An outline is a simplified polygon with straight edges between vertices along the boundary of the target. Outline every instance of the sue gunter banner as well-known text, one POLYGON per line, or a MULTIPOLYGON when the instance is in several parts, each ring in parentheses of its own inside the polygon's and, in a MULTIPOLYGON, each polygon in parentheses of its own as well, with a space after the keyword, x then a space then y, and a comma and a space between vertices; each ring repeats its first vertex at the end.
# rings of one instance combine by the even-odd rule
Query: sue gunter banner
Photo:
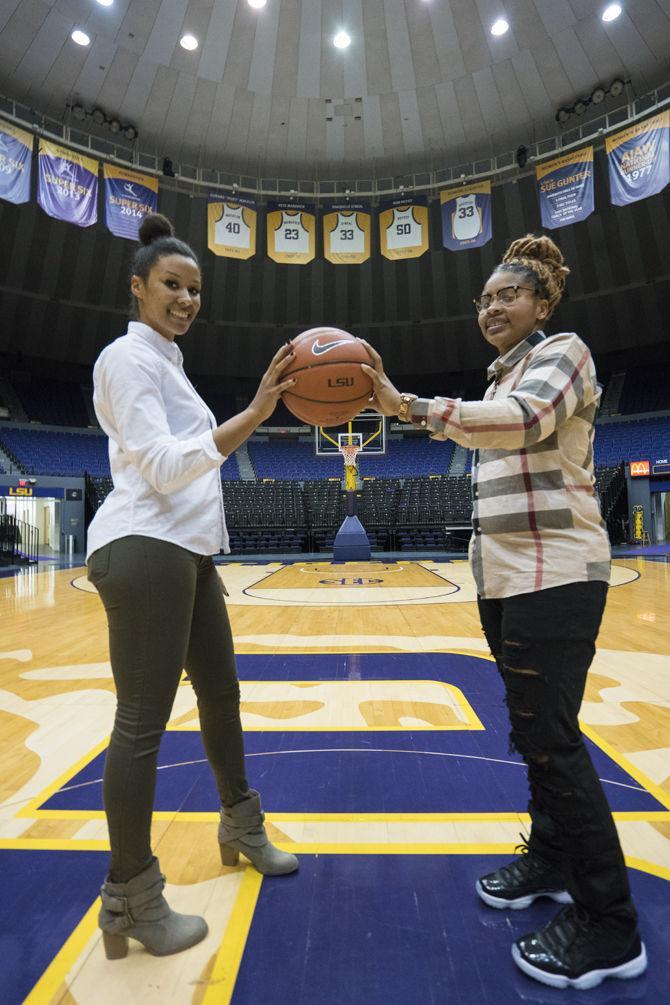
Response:
POLYGON ((105 186, 105 216, 107 229, 116 236, 136 241, 141 223, 146 215, 157 211, 158 195, 158 178, 137 173, 120 167, 104 164, 103 171, 105 186))
POLYGON ((615 205, 625 205, 658 193, 670 182, 670 111, 665 111, 606 139, 606 149, 608 161, 611 201, 615 205))
POLYGON ((334 264, 361 264, 369 259, 371 251, 371 220, 370 207, 364 204, 347 201, 329 204, 324 207, 323 226, 324 258, 334 264))
POLYGON ((446 190, 440 193, 443 241, 443 246, 453 251, 480 247, 486 244, 492 237, 491 190, 491 181, 485 181, 446 190))
POLYGON ((0 122, 0 198, 16 204, 24 203, 30 200, 31 162, 33 146, 33 135, 8 123, 0 122))
POLYGON ((316 232, 316 220, 314 206, 296 202, 269 202, 268 206, 267 219, 267 252, 269 257, 276 262, 284 264, 307 264, 315 258, 316 232))
POLYGON ((256 252, 257 218, 257 208, 255 200, 231 191, 210 195, 207 209, 208 231, 208 247, 215 255, 242 260, 250 259, 256 252))
POLYGON ((380 202, 379 222, 381 251, 382 255, 391 260, 414 258, 421 256, 428 250, 429 244, 428 213, 427 198, 419 196, 406 196, 380 202))
POLYGON ((594 195, 593 172, 594 148, 590 146, 537 165, 535 170, 541 214, 542 226, 548 229, 554 229, 585 220, 594 210, 594 195))
POLYGON ((98 165, 97 161, 41 138, 39 144, 39 169, 38 204, 49 216, 87 228, 97 222, 98 165))

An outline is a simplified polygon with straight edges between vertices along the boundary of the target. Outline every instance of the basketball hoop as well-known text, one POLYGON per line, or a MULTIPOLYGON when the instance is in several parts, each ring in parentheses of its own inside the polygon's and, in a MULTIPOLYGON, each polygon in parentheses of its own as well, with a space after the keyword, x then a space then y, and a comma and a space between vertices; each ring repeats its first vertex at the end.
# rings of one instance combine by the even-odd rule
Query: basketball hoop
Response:
POLYGON ((356 467, 356 458, 361 448, 360 444, 340 444, 339 449, 342 455, 343 455, 345 467, 356 467))

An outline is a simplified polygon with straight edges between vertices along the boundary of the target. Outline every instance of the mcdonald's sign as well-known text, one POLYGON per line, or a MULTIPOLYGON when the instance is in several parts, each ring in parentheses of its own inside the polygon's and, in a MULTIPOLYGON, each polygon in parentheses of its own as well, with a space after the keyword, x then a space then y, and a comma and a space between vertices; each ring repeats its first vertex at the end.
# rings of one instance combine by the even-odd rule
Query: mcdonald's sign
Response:
POLYGON ((649 477, 650 473, 650 462, 647 460, 630 461, 630 477, 649 477))

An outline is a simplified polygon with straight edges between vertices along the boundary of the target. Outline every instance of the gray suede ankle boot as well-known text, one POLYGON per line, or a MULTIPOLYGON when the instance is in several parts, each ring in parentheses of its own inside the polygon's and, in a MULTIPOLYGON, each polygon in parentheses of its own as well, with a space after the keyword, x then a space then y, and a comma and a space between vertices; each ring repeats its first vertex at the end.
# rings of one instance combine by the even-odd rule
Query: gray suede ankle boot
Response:
POLYGON ((104 947, 107 959, 121 959, 127 955, 129 937, 138 940, 149 953, 158 956, 173 954, 190 947, 201 941, 208 934, 208 927, 204 919, 197 916, 183 915, 173 912, 162 895, 166 879, 160 872, 158 860, 154 859, 151 865, 139 875, 123 884, 106 881, 101 888, 102 907, 99 914, 99 926, 102 930, 104 947))
POLYGON ((222 807, 220 812, 221 818, 218 834, 222 865, 233 866, 238 863, 240 851, 248 858, 259 872, 265 875, 277 875, 291 873, 298 869, 298 859, 292 854, 281 851, 269 841, 264 825, 264 814, 261 809, 259 793, 250 789, 250 797, 228 808, 222 807))

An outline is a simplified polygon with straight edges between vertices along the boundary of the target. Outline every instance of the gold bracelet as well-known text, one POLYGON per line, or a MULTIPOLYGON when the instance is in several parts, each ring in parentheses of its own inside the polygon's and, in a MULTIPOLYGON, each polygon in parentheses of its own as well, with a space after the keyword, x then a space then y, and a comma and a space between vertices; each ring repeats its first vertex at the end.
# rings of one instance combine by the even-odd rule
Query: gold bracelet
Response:
POLYGON ((406 393, 401 393, 401 403, 397 413, 397 416, 400 422, 411 422, 411 406, 418 396, 414 394, 406 393))

